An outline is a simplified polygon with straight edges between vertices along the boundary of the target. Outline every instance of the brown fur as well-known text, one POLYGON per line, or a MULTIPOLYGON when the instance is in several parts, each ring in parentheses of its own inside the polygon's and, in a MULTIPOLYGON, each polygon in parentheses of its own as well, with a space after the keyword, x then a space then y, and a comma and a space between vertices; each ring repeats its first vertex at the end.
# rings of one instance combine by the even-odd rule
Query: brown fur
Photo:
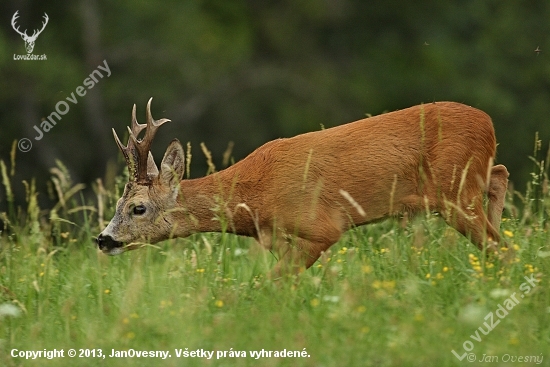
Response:
POLYGON ((450 225, 469 238, 481 249, 487 241, 491 249, 501 240, 498 233, 507 185, 508 172, 503 165, 492 166, 497 147, 491 117, 479 110, 459 103, 439 102, 414 107, 369 118, 332 128, 268 142, 241 161, 222 171, 199 179, 185 180, 175 184, 183 174, 183 149, 177 140, 170 145, 161 166, 160 174, 148 185, 130 184, 117 208, 117 213, 103 234, 111 236, 117 241, 129 243, 144 237, 154 242, 171 237, 186 236, 196 232, 221 231, 220 221, 211 219, 215 216, 223 216, 228 222, 228 231, 256 238, 261 244, 278 252, 280 259, 273 272, 296 271, 302 266, 309 267, 349 228, 403 213, 413 214, 425 210, 439 212, 450 225), (151 208, 149 217, 139 223, 139 218, 125 219, 129 204, 145 203, 151 208), (482 206, 485 192, 488 198, 487 216, 482 206))

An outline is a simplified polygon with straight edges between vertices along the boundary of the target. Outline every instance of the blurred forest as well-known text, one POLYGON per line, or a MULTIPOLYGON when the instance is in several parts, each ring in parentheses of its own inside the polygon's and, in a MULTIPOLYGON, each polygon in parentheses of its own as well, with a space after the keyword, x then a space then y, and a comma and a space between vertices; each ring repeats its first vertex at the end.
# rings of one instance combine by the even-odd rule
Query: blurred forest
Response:
MULTIPOLYGON (((173 120, 160 130, 152 151, 158 162, 173 137, 193 144, 192 177, 205 175, 208 166, 199 146, 203 141, 213 154, 215 164, 221 169, 222 156, 230 141, 234 142, 233 159, 239 160, 268 140, 346 123, 365 117, 432 101, 453 100, 482 109, 493 118, 499 144, 497 161, 506 165, 517 188, 529 180, 536 131, 543 143, 541 154, 545 156, 550 138, 550 0, 534 0, 518 2, 463 0, 436 1, 294 0, 262 1, 240 0, 186 0, 182 1, 104 0, 41 1, 5 0, 0 3, 0 157, 8 166, 13 142, 28 137, 33 149, 25 153, 17 151, 14 183, 36 177, 40 192, 49 178, 48 170, 59 160, 67 166, 76 182, 90 183, 99 177, 106 179, 106 186, 112 185, 112 175, 122 172, 123 161, 112 137, 113 126, 124 141, 133 103, 137 104, 138 121, 144 122, 146 101, 153 96, 152 116, 173 120), (50 21, 37 39, 33 54, 48 56, 46 61, 14 60, 15 55, 26 55, 25 44, 10 22, 18 10, 20 31, 40 28, 46 12, 50 21), (36 128, 72 93, 77 97, 58 123, 38 141, 36 128), (110 71, 82 96, 77 96, 75 91, 105 59, 110 71)), ((4 205, 4 191, 0 189, 0 206, 4 205)), ((18 195, 25 198, 22 184, 18 195)))

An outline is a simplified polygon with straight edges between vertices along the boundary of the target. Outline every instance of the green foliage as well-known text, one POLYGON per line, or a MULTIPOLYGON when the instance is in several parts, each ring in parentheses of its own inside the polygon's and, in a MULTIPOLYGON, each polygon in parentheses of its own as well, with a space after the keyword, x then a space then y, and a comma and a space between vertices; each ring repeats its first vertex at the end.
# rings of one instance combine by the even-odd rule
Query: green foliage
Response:
POLYGON ((550 246, 548 166, 535 160, 544 170, 533 175, 541 187, 540 196, 525 194, 527 209, 520 212, 509 200, 501 231, 509 247, 501 247, 499 256, 488 257, 449 227, 437 215, 429 214, 408 222, 392 220, 351 230, 310 269, 299 276, 270 282, 265 276, 276 260, 251 240, 225 233, 195 235, 189 238, 173 240, 114 257, 105 256, 97 250, 92 236, 103 228, 98 218, 110 216, 119 193, 107 192, 99 180, 94 186, 97 196, 95 204, 82 202, 77 195, 82 185, 75 185, 61 162, 52 171, 52 190, 58 202, 47 216, 37 205, 34 183, 26 184, 27 208, 8 222, 0 236, 0 364, 8 366, 79 365, 142 366, 153 362, 138 358, 108 358, 113 350, 167 350, 172 358, 154 361, 155 365, 224 366, 278 365, 283 366, 340 365, 387 366, 420 365, 454 366, 460 363, 451 350, 463 355, 465 341, 472 341, 477 358, 487 355, 539 356, 550 348, 550 294, 548 285, 550 246), (102 350, 108 362, 96 357, 24 360, 10 357, 13 348, 26 350, 77 349, 102 350), (208 361, 198 358, 178 360, 175 349, 244 352, 248 357, 227 357, 208 361), (262 351, 307 351, 308 357, 254 359, 249 352, 262 351), (501 320, 494 312, 515 294, 518 301, 501 320), (486 335, 479 332, 490 312, 500 322, 486 335), (522 287, 528 278, 535 284, 526 293, 522 287), (476 342, 471 337, 477 331, 483 340, 476 342))

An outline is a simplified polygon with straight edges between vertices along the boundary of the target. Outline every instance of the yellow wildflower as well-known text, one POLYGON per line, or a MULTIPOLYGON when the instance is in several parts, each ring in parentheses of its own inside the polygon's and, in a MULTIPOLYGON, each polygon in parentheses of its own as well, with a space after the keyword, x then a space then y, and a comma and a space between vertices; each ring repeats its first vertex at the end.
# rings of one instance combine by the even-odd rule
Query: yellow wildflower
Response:
POLYGON ((363 265, 362 268, 362 272, 366 274, 368 274, 372 272, 372 267, 368 265, 363 265))
POLYGON ((169 301, 161 300, 160 304, 160 308, 162 308, 169 307, 173 305, 172 301, 168 300, 169 301))

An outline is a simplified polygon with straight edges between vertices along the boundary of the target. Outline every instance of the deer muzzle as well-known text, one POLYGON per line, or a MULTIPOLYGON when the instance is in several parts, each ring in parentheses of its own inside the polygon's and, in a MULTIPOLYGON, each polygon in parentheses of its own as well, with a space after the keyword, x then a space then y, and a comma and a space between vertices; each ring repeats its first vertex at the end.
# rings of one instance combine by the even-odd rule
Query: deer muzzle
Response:
POLYGON ((111 236, 107 235, 100 234, 97 239, 98 248, 104 253, 110 255, 117 255, 125 251, 122 242, 115 241, 111 236))

